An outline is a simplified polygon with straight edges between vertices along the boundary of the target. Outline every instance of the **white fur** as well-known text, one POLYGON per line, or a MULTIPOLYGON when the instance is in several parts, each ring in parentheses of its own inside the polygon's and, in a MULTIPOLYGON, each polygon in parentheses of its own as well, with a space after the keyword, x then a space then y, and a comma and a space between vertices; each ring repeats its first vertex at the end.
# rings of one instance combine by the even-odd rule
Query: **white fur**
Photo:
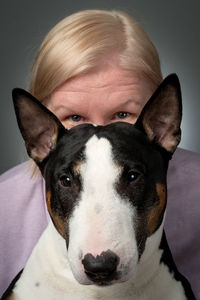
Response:
MULTIPOLYGON (((185 300, 183 289, 180 283, 176 282, 171 275, 165 265, 159 263, 162 251, 158 249, 153 251, 151 256, 147 258, 148 249, 145 250, 147 255, 145 261, 141 260, 137 267, 137 271, 136 276, 128 281, 107 287, 99 287, 91 285, 80 285, 75 279, 68 263, 65 241, 58 233, 55 229, 51 221, 33 251, 24 271, 14 290, 15 295, 17 300, 47 300, 62 300, 66 299, 73 300, 98 300, 96 299, 109 300, 120 299, 130 300, 134 299, 139 300, 167 300, 171 299, 178 300, 185 300)), ((162 235, 162 225, 159 230, 148 239, 147 243, 153 245, 162 235)))
POLYGON ((81 252, 83 258, 87 253, 91 253, 95 257, 104 251, 111 250, 120 257, 120 263, 118 268, 123 274, 121 281, 127 280, 133 272, 137 263, 138 257, 137 247, 133 225, 134 213, 134 208, 130 206, 129 202, 120 198, 115 189, 115 184, 119 176, 120 171, 113 161, 112 154, 112 147, 108 140, 104 138, 99 139, 94 135, 86 145, 86 161, 81 169, 81 173, 83 181, 83 190, 80 196, 79 204, 76 208, 70 221, 69 232, 70 238, 68 256, 72 270, 76 279, 83 284, 92 284, 86 276, 81 261, 79 257, 81 252))

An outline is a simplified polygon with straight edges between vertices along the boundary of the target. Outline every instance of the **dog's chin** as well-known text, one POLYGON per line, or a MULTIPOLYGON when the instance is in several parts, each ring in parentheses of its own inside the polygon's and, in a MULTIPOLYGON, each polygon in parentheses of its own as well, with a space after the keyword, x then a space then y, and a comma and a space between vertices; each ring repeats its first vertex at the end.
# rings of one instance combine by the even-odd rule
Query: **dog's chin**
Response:
POLYGON ((75 279, 79 284, 84 285, 94 285, 100 287, 106 287, 121 283, 125 282, 129 280, 131 279, 129 278, 133 278, 134 274, 130 273, 123 276, 124 275, 118 274, 114 274, 112 279, 108 278, 109 279, 100 280, 102 279, 95 279, 93 280, 87 276, 85 272, 81 275, 80 272, 77 277, 77 274, 73 274, 75 279))
POLYGON ((94 281, 90 283, 93 285, 95 285, 99 287, 105 287, 112 286, 118 284, 123 283, 129 280, 131 278, 129 277, 127 278, 122 278, 117 280, 113 280, 109 281, 110 280, 95 282, 94 281))
POLYGON ((130 279, 135 277, 137 269, 138 259, 137 252, 133 252, 132 256, 123 256, 118 250, 117 254, 120 258, 120 261, 117 267, 113 272, 106 274, 96 272, 96 273, 89 270, 85 270, 84 266, 81 259, 85 256, 83 254, 78 256, 78 254, 74 251, 69 251, 73 248, 69 247, 68 254, 68 258, 69 268, 71 269, 72 275, 77 282, 82 285, 108 286, 129 281, 130 279))

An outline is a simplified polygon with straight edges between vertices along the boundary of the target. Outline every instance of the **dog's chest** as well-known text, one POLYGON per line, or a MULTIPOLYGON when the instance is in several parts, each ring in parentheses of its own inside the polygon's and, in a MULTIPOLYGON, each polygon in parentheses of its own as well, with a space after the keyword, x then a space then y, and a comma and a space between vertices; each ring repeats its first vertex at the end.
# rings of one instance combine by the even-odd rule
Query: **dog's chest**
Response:
POLYGON ((41 237, 32 254, 21 277, 14 290, 14 296, 20 300, 42 300, 46 299, 51 300, 61 300, 65 299, 76 300, 96 300, 100 299, 105 300, 124 299, 129 300, 133 299, 142 300, 167 300, 171 299, 182 300, 186 299, 181 283, 176 281, 168 270, 167 266, 159 263, 162 250, 158 250, 152 261, 154 260, 154 266, 148 263, 148 269, 155 266, 155 271, 152 278, 144 283, 140 286, 140 280, 144 280, 145 274, 142 277, 142 273, 147 271, 143 265, 141 268, 137 280, 134 278, 126 282, 107 287, 99 287, 92 285, 80 285, 74 278, 67 261, 67 258, 64 253, 65 247, 63 240, 55 231, 51 222, 41 237), (156 264, 160 267, 156 270, 156 264), (59 257, 55 254, 59 252, 59 257))
POLYGON ((76 300, 86 300, 84 299, 93 300, 116 300, 114 299, 122 300, 120 299, 130 300, 134 299, 139 300, 167 300, 172 299, 181 300, 185 300, 186 298, 184 294, 183 289, 180 283, 176 282, 173 278, 169 278, 167 272, 164 270, 162 270, 155 280, 154 280, 146 286, 141 289, 134 290, 132 282, 124 284, 115 285, 114 287, 106 288, 92 287, 77 285, 71 282, 70 281, 66 282, 66 286, 64 290, 61 289, 59 290, 55 287, 49 285, 47 281, 40 280, 40 285, 31 290, 31 294, 29 288, 23 290, 23 292, 17 291, 16 292, 17 299, 24 300, 36 300, 34 299, 42 300, 46 299, 51 300, 61 300, 65 299, 76 300))

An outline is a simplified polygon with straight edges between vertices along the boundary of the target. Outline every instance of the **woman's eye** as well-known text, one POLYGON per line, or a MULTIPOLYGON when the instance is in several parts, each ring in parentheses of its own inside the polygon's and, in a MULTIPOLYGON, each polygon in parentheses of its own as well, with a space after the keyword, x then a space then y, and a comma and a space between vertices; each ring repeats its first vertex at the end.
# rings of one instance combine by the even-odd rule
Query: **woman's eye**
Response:
POLYGON ((74 115, 70 116, 70 118, 73 122, 77 122, 81 121, 82 117, 78 115, 74 115))
POLYGON ((119 112, 115 115, 120 119, 124 119, 129 116, 129 113, 127 112, 119 112))
POLYGON ((72 183, 71 177, 67 175, 62 175, 60 178, 60 182, 62 186, 67 187, 71 187, 72 183))

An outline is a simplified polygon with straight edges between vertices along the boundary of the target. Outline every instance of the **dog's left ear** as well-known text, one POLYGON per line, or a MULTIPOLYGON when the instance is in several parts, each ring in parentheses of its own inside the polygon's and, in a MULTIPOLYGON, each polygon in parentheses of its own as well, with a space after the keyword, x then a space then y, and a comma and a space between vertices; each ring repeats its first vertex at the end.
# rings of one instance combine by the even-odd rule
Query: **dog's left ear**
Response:
POLYGON ((65 130, 65 129, 61 123, 53 113, 52 113, 35 98, 30 94, 24 90, 16 88, 12 92, 16 116, 21 133, 24 139, 29 156, 34 159, 37 164, 39 164, 47 157, 51 150, 55 148, 58 138, 65 130))
POLYGON ((181 93, 180 84, 177 75, 171 74, 164 80, 144 107, 135 125, 136 127, 145 131, 150 141, 154 141, 162 147, 169 152, 173 153, 180 141, 181 137, 181 131, 180 127, 182 116, 182 108, 181 93))

